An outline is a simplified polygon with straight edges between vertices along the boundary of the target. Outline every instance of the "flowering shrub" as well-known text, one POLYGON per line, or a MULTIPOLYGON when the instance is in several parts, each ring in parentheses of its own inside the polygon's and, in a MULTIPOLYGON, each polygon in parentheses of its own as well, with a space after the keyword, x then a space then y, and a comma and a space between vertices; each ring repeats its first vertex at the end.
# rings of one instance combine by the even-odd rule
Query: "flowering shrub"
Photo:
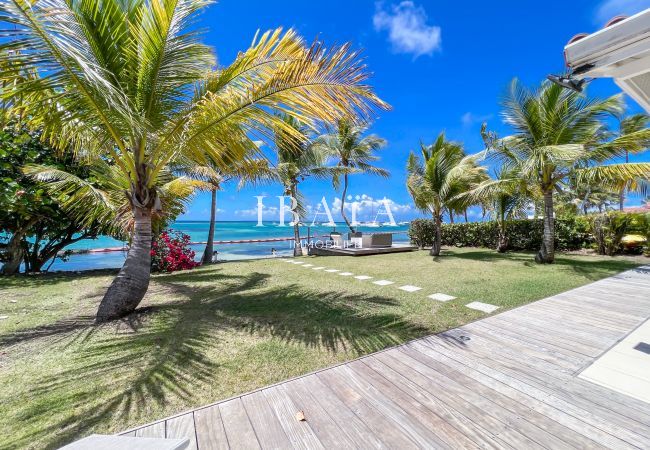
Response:
POLYGON ((159 234, 152 243, 151 255, 152 259, 152 268, 154 271, 167 272, 169 273, 180 270, 188 270, 200 265, 194 260, 195 252, 189 248, 190 236, 175 230, 166 230, 159 234))

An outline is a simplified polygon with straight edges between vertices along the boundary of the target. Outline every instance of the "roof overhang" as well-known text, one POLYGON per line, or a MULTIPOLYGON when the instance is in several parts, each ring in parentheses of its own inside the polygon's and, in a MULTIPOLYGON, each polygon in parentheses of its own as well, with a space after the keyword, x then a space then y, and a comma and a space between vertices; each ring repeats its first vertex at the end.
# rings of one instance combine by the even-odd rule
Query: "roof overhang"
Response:
POLYGON ((566 64, 571 68, 574 77, 583 78, 590 78, 611 77, 629 95, 639 103, 646 111, 650 112, 650 8, 637 14, 567 45, 564 50, 566 64))

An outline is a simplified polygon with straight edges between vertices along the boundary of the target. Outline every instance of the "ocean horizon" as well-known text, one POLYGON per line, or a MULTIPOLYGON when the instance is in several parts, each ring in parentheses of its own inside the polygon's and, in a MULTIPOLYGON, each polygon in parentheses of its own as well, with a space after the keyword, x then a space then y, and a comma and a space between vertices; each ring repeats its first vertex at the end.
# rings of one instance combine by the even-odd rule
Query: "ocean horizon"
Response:
MULTIPOLYGON (((100 236, 95 239, 84 239, 65 248, 81 253, 71 254, 66 262, 56 258, 49 271, 78 271, 121 267, 126 257, 126 242, 115 239, 109 236, 100 236), (97 250, 123 248, 122 251, 101 252, 97 250)), ((257 226, 257 221, 249 220, 234 221, 224 220, 215 222, 215 241, 228 241, 287 238, 293 238, 293 228, 287 224, 280 226, 278 222, 268 221, 262 226, 257 226)), ((272 257, 274 249, 277 255, 291 255, 293 250, 292 241, 215 244, 218 260, 239 260, 268 257, 272 257)), ((177 220, 169 228, 189 235, 197 261, 201 259, 208 236, 209 220, 177 220)), ((385 224, 378 226, 365 224, 355 227, 358 231, 367 232, 385 231, 394 233, 394 242, 408 242, 408 222, 401 222, 394 226, 385 224)), ((335 226, 320 224, 313 225, 307 224, 301 226, 301 238, 306 239, 308 232, 312 236, 329 235, 331 231, 347 232, 347 225, 343 222, 335 222, 335 226)))

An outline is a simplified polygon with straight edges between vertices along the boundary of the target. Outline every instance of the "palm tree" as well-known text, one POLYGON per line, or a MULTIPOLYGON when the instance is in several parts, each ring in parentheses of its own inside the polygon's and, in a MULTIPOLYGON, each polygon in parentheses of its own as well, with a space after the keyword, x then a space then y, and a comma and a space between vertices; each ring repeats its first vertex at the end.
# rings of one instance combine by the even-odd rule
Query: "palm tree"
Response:
POLYGON ((339 188, 341 175, 343 179, 343 186, 340 210, 342 216, 351 232, 355 231, 344 210, 349 181, 349 174, 362 173, 376 175, 386 178, 390 176, 387 170, 375 166, 372 164, 380 159, 374 153, 386 145, 386 141, 375 135, 371 135, 363 137, 363 133, 368 129, 364 126, 354 125, 349 118, 343 118, 337 122, 335 131, 321 136, 315 140, 314 145, 319 146, 336 160, 337 172, 334 173, 333 182, 335 188, 339 188))
MULTIPOLYGON (((86 226, 96 223, 100 224, 100 232, 120 239, 133 241, 133 231, 136 224, 133 211, 133 205, 123 193, 129 189, 131 181, 117 166, 98 158, 87 162, 90 177, 86 180, 56 167, 32 164, 24 167, 23 172, 35 180, 44 183, 44 187, 66 213, 79 223, 86 226)), ((179 177, 166 170, 158 173, 154 185, 158 193, 159 206, 152 211, 152 227, 159 230, 181 213, 193 197, 196 192, 202 188, 201 183, 184 176, 179 177)))
POLYGON ((607 141, 606 128, 602 119, 613 114, 620 114, 622 107, 620 95, 603 100, 589 99, 578 93, 545 81, 538 90, 532 91, 524 89, 516 79, 511 84, 510 91, 503 104, 503 118, 514 130, 515 134, 499 140, 494 133, 483 133, 487 147, 492 156, 503 163, 507 170, 512 170, 529 183, 531 189, 536 190, 543 201, 543 214, 544 230, 541 248, 535 259, 542 263, 552 263, 554 259, 554 210, 553 197, 561 182, 572 173, 576 173, 579 182, 592 182, 613 185, 639 177, 646 178, 650 172, 650 164, 617 164, 584 168, 589 162, 606 160, 620 148, 648 141, 650 134, 649 130, 642 130, 607 141))
MULTIPOLYGON (((292 221, 294 232, 294 256, 302 256, 302 248, 300 244, 300 227, 301 219, 305 214, 305 204, 304 199, 299 189, 299 183, 309 177, 315 176, 321 178, 327 178, 333 175, 333 169, 326 166, 328 155, 324 147, 315 145, 310 141, 307 128, 292 116, 285 115, 282 120, 299 134, 287 133, 284 128, 275 130, 275 143, 278 159, 276 170, 277 175, 284 188, 284 195, 291 197, 296 215, 292 221)), ((280 214, 285 213, 280 210, 280 214)))
POLYGON ((452 210, 467 204, 465 199, 461 198, 461 193, 468 191, 470 187, 479 182, 485 177, 485 168, 477 165, 475 155, 466 155, 461 144, 446 140, 443 132, 430 147, 421 143, 420 156, 410 152, 407 164, 407 188, 414 201, 416 207, 432 214, 435 226, 435 232, 434 241, 430 252, 431 256, 439 256, 441 248, 441 231, 442 217, 444 210, 452 210))
POLYGON ((248 159, 223 167, 212 162, 202 166, 192 165, 178 167, 175 171, 181 173, 198 182, 198 186, 202 191, 210 192, 211 200, 210 218, 208 236, 205 249, 202 258, 202 264, 211 264, 214 252, 214 240, 217 206, 217 195, 225 183, 234 180, 239 180, 238 187, 240 188, 247 184, 255 184, 266 181, 270 181, 276 178, 275 172, 270 168, 266 159, 248 159))
POLYGON ((536 196, 529 188, 527 184, 519 175, 514 167, 507 168, 502 166, 497 168, 494 179, 486 179, 460 196, 467 199, 467 201, 484 205, 491 214, 493 220, 497 222, 499 229, 497 245, 497 251, 503 254, 508 248, 509 242, 507 226, 509 220, 525 218, 527 210, 536 196))
MULTIPOLYGON (((650 118, 647 114, 643 113, 629 115, 619 121, 619 128, 616 137, 621 137, 633 134, 643 130, 647 129, 650 118)), ((617 151, 624 154, 625 162, 629 164, 629 157, 630 153, 638 153, 647 150, 647 142, 633 142, 629 145, 623 147, 617 151)), ((625 199, 625 193, 628 187, 626 182, 620 189, 619 204, 619 210, 623 211, 625 199)))
POLYGON ((292 30, 283 33, 280 29, 257 36, 249 49, 239 54, 230 66, 214 70, 215 60, 212 49, 200 42, 200 35, 193 23, 201 9, 210 4, 209 0, 94 1, 70 2, 63 0, 32 2, 25 0, 2 0, 2 21, 9 25, 8 38, 0 44, 0 57, 28 70, 39 71, 40 75, 25 83, 13 83, 17 71, 3 72, 0 78, 6 97, 36 94, 39 100, 28 112, 34 127, 43 126, 45 138, 62 150, 72 148, 83 154, 93 154, 112 161, 131 182, 126 194, 132 206, 134 224, 132 242, 124 265, 104 296, 97 313, 97 322, 119 318, 134 311, 147 291, 150 275, 151 219, 161 202, 156 184, 160 173, 182 156, 200 165, 212 160, 224 165, 245 159, 255 149, 251 135, 270 136, 273 128, 283 128, 289 133, 293 132, 275 113, 281 111, 295 115, 312 127, 317 122, 331 123, 345 116, 365 118, 376 108, 388 108, 363 82, 368 76, 357 52, 351 51, 349 45, 327 49, 318 41, 309 46, 292 30))

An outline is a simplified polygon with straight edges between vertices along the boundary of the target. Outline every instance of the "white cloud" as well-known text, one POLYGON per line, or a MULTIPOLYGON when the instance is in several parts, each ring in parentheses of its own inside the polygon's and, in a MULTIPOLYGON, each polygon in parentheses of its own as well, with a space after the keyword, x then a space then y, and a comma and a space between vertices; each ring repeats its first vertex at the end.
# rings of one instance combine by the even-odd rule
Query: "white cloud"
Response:
POLYGON ((441 28, 437 26, 431 26, 427 24, 427 15, 423 7, 417 6, 411 1, 403 1, 396 5, 392 4, 389 11, 385 10, 382 3, 377 3, 376 11, 373 17, 374 28, 378 31, 388 31, 388 37, 394 51, 400 53, 411 53, 416 58, 422 55, 432 55, 434 51, 439 50, 441 45, 441 28))
POLYGON ((603 25, 612 18, 618 15, 625 15, 630 16, 642 11, 643 10, 650 7, 650 0, 605 0, 599 4, 596 10, 595 20, 599 25, 603 25))
POLYGON ((482 123, 492 118, 494 116, 491 114, 481 115, 477 115, 470 112, 467 112, 461 116, 461 122, 464 127, 469 127, 477 123, 482 123))
MULTIPOLYGON (((357 202, 357 220, 374 220, 378 211, 385 212, 384 200, 388 203, 391 211, 396 218, 414 212, 415 210, 413 204, 401 204, 397 203, 391 199, 385 197, 382 199, 375 199, 367 194, 355 195, 352 199, 346 198, 345 209, 347 213, 351 213, 353 203, 357 202)), ((331 210, 335 213, 340 213, 341 199, 337 197, 331 203, 331 210)), ((383 215, 378 220, 387 216, 383 215)))

